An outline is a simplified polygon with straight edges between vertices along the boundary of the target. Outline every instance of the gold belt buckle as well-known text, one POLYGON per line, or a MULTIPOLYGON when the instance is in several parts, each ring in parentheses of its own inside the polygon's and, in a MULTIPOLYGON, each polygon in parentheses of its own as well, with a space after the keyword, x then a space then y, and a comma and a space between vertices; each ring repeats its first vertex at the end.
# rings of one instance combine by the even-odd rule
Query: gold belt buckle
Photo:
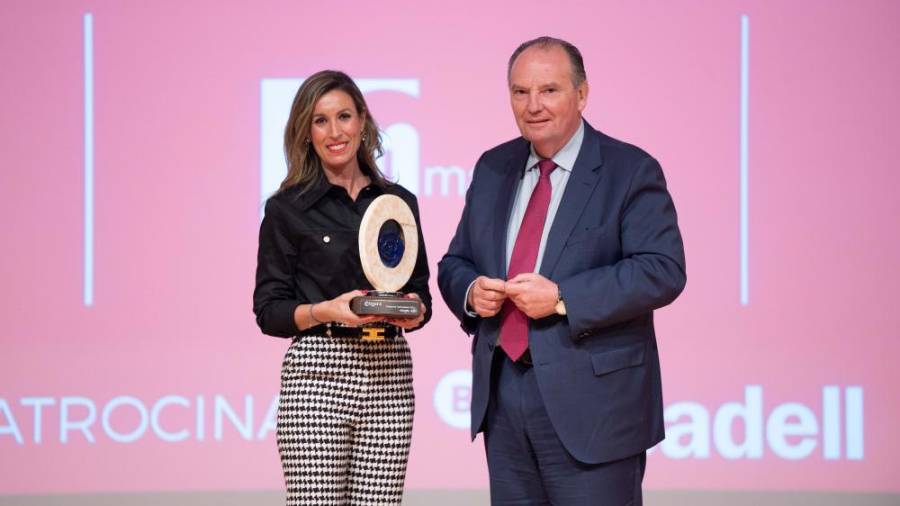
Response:
POLYGON ((385 338, 384 331, 385 333, 385 328, 379 327, 362 327, 362 341, 383 341, 385 338))

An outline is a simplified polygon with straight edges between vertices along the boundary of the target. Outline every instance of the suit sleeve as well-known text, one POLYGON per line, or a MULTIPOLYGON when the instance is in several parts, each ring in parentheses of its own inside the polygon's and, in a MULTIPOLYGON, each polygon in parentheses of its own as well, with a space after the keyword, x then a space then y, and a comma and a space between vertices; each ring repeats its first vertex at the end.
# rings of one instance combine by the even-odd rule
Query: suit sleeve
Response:
POLYGON ((253 295, 253 308, 258 325, 264 334, 280 337, 291 337, 299 333, 294 318, 294 313, 297 306, 308 301, 300 300, 295 289, 293 271, 297 254, 296 248, 290 238, 285 217, 281 208, 275 200, 269 199, 266 204, 265 213, 260 229, 255 291, 253 295))
POLYGON ((438 264, 438 283, 443 299, 453 314, 459 320, 464 331, 469 334, 474 333, 480 318, 471 316, 465 312, 465 299, 468 288, 479 275, 474 263, 472 251, 473 244, 470 236, 469 225, 470 215, 472 211, 473 192, 477 184, 478 167, 481 163, 480 159, 473 174, 473 180, 467 191, 462 216, 446 253, 438 264))
POLYGON ((682 291, 686 282, 686 269, 682 239, 677 223, 676 212, 661 169, 657 161, 648 156, 639 165, 633 175, 620 212, 620 233, 622 258, 614 264, 584 271, 559 283, 567 308, 567 316, 573 338, 578 339, 588 336, 595 330, 628 320, 671 303, 682 291))

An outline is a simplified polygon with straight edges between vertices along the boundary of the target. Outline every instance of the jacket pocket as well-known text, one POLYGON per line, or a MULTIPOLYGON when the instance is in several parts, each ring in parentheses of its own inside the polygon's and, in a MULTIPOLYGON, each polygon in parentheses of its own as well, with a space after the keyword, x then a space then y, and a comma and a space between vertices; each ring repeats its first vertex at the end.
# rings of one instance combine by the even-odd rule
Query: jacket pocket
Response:
POLYGON ((645 360, 646 343, 640 343, 596 353, 591 355, 591 359, 593 370, 595 375, 599 376, 622 369, 642 365, 645 360))
POLYGON ((586 242, 595 242, 602 238, 607 234, 608 228, 606 224, 601 224, 601 225, 585 228, 576 228, 569 237, 566 242, 566 246, 572 246, 586 242))

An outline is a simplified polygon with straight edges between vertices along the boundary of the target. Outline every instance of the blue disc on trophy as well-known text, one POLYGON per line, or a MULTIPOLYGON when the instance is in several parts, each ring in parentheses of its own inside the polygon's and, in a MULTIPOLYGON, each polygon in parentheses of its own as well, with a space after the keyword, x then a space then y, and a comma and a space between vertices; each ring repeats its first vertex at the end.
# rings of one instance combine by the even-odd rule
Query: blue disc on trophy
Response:
POLYGON ((397 221, 391 219, 384 222, 379 231, 378 240, 378 252, 381 260, 384 265, 390 268, 396 267, 402 259, 405 249, 405 242, 402 228, 397 221))

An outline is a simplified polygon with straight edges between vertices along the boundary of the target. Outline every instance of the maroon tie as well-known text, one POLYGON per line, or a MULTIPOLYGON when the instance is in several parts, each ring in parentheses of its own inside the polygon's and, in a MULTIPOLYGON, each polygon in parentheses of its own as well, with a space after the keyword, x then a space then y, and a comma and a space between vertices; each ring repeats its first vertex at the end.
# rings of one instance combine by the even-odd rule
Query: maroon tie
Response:
MULTIPOLYGON (((552 160, 543 159, 539 161, 540 178, 530 197, 515 243, 510 260, 507 279, 511 279, 519 273, 535 271, 539 247, 551 197, 551 184, 549 175, 557 166, 552 160)), ((510 358, 514 361, 519 359, 528 347, 528 317, 517 308, 508 298, 502 308, 502 323, 500 335, 500 344, 510 358)))

